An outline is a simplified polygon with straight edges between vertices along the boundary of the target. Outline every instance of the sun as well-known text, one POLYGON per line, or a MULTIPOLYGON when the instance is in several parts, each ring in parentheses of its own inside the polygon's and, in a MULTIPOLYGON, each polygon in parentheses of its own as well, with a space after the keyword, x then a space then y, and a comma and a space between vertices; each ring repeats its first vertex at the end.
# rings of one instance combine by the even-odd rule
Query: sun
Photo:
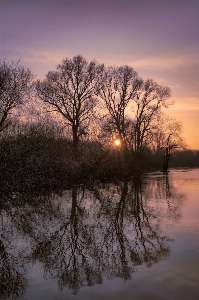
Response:
POLYGON ((121 145, 121 141, 118 139, 114 140, 115 147, 116 146, 120 146, 121 145))

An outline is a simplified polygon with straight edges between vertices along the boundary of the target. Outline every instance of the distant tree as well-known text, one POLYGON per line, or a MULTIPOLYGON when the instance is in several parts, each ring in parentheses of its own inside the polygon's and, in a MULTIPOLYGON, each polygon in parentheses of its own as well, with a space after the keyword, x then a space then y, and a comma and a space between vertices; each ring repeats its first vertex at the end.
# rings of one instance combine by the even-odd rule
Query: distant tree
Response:
POLYGON ((131 67, 127 66, 120 67, 108 67, 103 73, 102 80, 102 84, 98 92, 98 96, 103 100, 108 111, 110 117, 108 123, 110 130, 117 134, 123 145, 123 148, 127 146, 126 136, 126 132, 125 127, 126 129, 125 118, 125 111, 128 104, 130 100, 134 99, 136 93, 140 86, 141 81, 138 77, 136 72, 131 67))
POLYGON ((73 57, 73 59, 64 59, 61 64, 58 65, 56 71, 50 71, 46 76, 45 80, 42 81, 38 80, 36 84, 36 88, 38 97, 51 107, 63 117, 68 125, 72 128, 73 144, 74 148, 78 147, 79 134, 80 136, 82 134, 82 130, 85 131, 84 125, 86 124, 93 114, 94 108, 96 106, 97 100, 95 96, 97 88, 99 84, 99 76, 103 69, 103 65, 98 64, 95 60, 89 63, 82 56, 78 55, 73 57))
POLYGON ((171 118, 167 116, 162 113, 160 113, 155 120, 154 120, 149 133, 149 138, 150 148, 154 153, 157 152, 161 151, 166 148, 168 141, 168 137, 170 141, 170 145, 174 145, 174 144, 178 146, 178 150, 180 149, 184 149, 185 147, 186 146, 182 136, 182 123, 179 121, 173 118, 171 118))
POLYGON ((178 147, 174 153, 173 152, 172 158, 170 162, 170 167, 175 167, 173 168, 180 167, 197 168, 199 167, 199 150, 183 149, 185 150, 178 150, 178 147))
POLYGON ((0 61, 0 132, 7 128, 11 123, 10 116, 15 108, 16 108, 25 102, 28 98, 30 92, 31 86, 32 81, 34 77, 30 69, 27 69, 20 65, 20 61, 9 63, 5 61, 0 61))

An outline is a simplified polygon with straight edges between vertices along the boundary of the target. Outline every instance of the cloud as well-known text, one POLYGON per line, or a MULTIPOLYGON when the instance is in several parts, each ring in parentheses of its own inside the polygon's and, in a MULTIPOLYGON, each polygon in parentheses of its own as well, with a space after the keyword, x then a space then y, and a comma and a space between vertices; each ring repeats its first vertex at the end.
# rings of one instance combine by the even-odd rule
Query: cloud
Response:
POLYGON ((174 71, 182 67, 196 66, 196 64, 198 68, 199 64, 199 53, 193 53, 183 54, 175 53, 177 54, 161 55, 153 56, 142 59, 138 59, 132 62, 132 65, 136 68, 154 70, 158 71, 161 70, 174 70, 174 71))
POLYGON ((21 63, 26 66, 30 68, 40 79, 43 79, 46 73, 47 75, 48 71, 50 71, 55 70, 57 65, 61 62, 63 58, 67 57, 71 57, 70 53, 64 50, 60 52, 61 51, 46 51, 32 50, 26 51, 26 49, 24 49, 19 57, 16 52, 12 57, 13 60, 17 60, 20 59, 21 63))
POLYGON ((187 102, 185 103, 180 102, 180 99, 176 99, 174 102, 174 104, 171 108, 171 105, 169 109, 176 112, 177 111, 182 113, 183 111, 188 113, 195 112, 193 113, 198 113, 199 115, 199 99, 187 99, 187 102))

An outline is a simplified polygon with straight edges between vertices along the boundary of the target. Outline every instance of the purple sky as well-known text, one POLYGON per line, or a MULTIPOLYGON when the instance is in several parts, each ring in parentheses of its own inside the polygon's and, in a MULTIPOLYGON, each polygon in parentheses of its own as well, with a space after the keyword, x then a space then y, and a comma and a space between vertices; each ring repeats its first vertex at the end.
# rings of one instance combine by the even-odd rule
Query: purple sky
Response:
POLYGON ((49 70, 54 70, 64 57, 72 58, 74 55, 81 54, 88 60, 95 59, 108 65, 122 65, 127 64, 133 67, 143 79, 153 78, 160 84, 168 86, 172 89, 172 98, 175 103, 166 113, 184 123, 183 133, 189 147, 199 149, 199 11, 199 0, 87 0, 0 0, 0 58, 8 61, 21 59, 21 64, 30 68, 39 78, 43 78, 49 70))

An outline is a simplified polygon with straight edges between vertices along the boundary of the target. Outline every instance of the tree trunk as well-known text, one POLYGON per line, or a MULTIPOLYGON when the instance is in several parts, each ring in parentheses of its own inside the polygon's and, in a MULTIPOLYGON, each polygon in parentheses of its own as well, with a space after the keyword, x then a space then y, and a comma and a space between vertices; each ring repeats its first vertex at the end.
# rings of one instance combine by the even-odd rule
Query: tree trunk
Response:
POLYGON ((73 146, 76 150, 78 146, 78 125, 77 124, 73 124, 72 126, 73 140, 73 146))

